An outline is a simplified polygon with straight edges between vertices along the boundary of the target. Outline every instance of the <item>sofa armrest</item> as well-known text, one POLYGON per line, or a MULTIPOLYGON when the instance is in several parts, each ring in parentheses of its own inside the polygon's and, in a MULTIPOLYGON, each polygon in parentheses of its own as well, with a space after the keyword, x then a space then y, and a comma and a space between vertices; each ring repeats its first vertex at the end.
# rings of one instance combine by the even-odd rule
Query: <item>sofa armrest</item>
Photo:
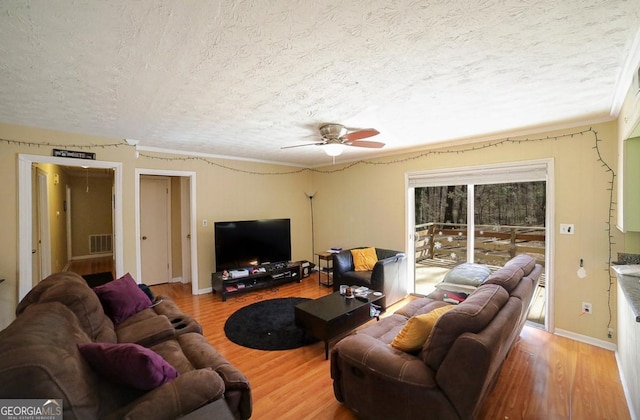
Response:
POLYGON ((353 257, 350 250, 344 250, 337 253, 332 254, 332 262, 333 280, 334 290, 338 290, 342 277, 343 273, 354 270, 354 266, 353 257))
POLYGON ((234 366, 211 345, 203 335, 191 333, 180 335, 177 338, 182 350, 189 360, 192 365, 197 368, 211 368, 220 376, 224 383, 225 389, 225 397, 232 411, 239 413, 240 418, 245 419, 250 418, 252 411, 252 397, 250 384, 245 375, 234 366))
POLYGON ((172 381, 162 385, 138 398, 131 403, 106 416, 107 419, 138 419, 145 420, 150 418, 157 419, 175 419, 191 412, 212 401, 222 398, 225 388, 223 381, 217 373, 210 369, 200 369, 186 372, 172 381))
POLYGON ((376 376, 382 380, 390 382, 397 386, 404 384, 408 386, 417 386, 421 388, 436 388, 435 373, 421 359, 411 354, 400 351, 378 339, 364 334, 353 334, 339 341, 332 350, 331 357, 331 376, 334 381, 340 381, 342 373, 347 366, 352 373, 355 369, 360 370, 359 374, 376 376))
POLYGON ((383 259, 379 259, 374 266, 371 276, 371 285, 374 290, 384 291, 385 280, 388 281, 392 281, 398 277, 400 268, 400 264, 404 262, 405 257, 403 253, 396 253, 389 257, 383 259))
POLYGON ((381 260, 389 258, 394 257, 399 254, 403 254, 404 255, 402 252, 393 250, 378 248, 376 248, 376 253, 378 260, 381 260))

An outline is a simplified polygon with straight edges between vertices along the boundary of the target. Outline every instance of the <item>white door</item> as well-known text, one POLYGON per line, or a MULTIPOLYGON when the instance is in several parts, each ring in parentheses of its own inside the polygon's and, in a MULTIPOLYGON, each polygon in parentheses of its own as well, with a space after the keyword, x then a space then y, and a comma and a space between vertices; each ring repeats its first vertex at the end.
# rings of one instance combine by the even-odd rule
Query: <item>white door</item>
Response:
POLYGON ((140 240, 141 252, 141 282, 150 285, 165 283, 169 282, 171 278, 170 253, 170 178, 155 176, 140 176, 140 228, 141 236, 140 240))

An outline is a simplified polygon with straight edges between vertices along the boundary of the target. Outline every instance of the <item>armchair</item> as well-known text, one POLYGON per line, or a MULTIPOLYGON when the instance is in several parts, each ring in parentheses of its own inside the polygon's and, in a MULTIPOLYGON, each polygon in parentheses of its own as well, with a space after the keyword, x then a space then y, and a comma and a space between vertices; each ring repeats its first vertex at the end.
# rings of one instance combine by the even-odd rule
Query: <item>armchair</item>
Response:
MULTIPOLYGON (((381 305, 383 309, 392 304, 402 299, 406 294, 406 257, 404 253, 397 251, 379 248, 375 248, 378 260, 372 271, 355 271, 353 257, 350 249, 333 254, 333 285, 334 291, 338 291, 341 284, 360 286, 364 286, 374 290, 382 291, 385 295, 385 299, 382 300, 381 305)), ((353 248, 358 249, 363 247, 353 248)))

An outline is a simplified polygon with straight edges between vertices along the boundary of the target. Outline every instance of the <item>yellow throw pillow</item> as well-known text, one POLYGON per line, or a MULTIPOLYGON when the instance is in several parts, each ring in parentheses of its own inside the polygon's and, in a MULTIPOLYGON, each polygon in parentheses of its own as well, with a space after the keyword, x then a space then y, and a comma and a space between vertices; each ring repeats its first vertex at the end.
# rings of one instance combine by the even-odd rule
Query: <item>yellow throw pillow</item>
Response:
POLYGON ((449 305, 437 308, 425 314, 415 316, 409 319, 403 328, 394 339, 390 346, 406 352, 412 352, 418 350, 423 346, 427 339, 436 322, 442 314, 455 307, 455 305, 449 305))
POLYGON ((369 248, 357 249, 352 249, 351 251, 354 261, 355 271, 371 271, 374 267, 377 261, 378 261, 376 252, 374 246, 369 248))

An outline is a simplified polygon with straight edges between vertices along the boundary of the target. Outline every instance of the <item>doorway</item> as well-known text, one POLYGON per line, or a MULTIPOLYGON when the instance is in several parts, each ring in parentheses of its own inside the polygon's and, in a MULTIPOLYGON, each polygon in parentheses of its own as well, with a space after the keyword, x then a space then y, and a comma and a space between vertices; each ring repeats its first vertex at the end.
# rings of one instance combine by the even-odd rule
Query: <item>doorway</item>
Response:
POLYGON ((195 172, 146 169, 136 169, 135 188, 137 265, 138 269, 137 277, 149 285, 148 280, 144 280, 145 276, 151 276, 145 272, 148 265, 153 264, 153 260, 143 248, 146 248, 147 243, 143 243, 151 238, 144 232, 149 229, 146 225, 147 214, 145 209, 148 204, 142 202, 147 200, 143 194, 145 187, 146 180, 157 178, 164 178, 168 180, 170 192, 169 196, 170 206, 163 227, 153 228, 154 236, 158 229, 164 230, 169 229, 169 281, 180 281, 184 283, 191 283, 192 295, 211 292, 211 286, 200 288, 200 283, 198 277, 197 254, 197 237, 195 211, 195 201, 196 179, 195 172), (147 239, 143 239, 146 235, 147 239))
POLYGON ((433 171, 408 174, 408 191, 407 196, 409 244, 410 273, 414 294, 428 295, 454 265, 464 262, 485 264, 494 270, 519 253, 531 254, 544 268, 541 285, 534 298, 534 307, 530 312, 530 321, 550 330, 552 322, 549 305, 543 304, 549 301, 552 290, 549 276, 551 260, 552 228, 553 207, 552 160, 539 161, 458 169, 446 171, 433 171))
MULTIPOLYGON (((37 189, 33 188, 35 173, 33 169, 33 164, 49 164, 79 168, 83 167, 109 169, 113 170, 114 182, 114 201, 113 205, 114 215, 113 229, 115 237, 113 241, 114 247, 116 276, 124 275, 123 247, 122 186, 122 163, 54 157, 48 156, 20 154, 18 158, 18 189, 18 195, 19 213, 18 217, 19 231, 19 248, 18 299, 21 300, 29 291, 34 286, 35 270, 31 251, 35 249, 34 218, 33 204, 37 197, 37 189)), ((42 280, 39 277, 36 281, 42 280)))
POLYGON ((46 172, 39 168, 35 168, 36 172, 36 183, 37 197, 34 208, 35 215, 34 242, 35 247, 32 252, 35 260, 33 266, 37 266, 37 270, 34 271, 34 283, 50 275, 51 273, 51 251, 49 213, 49 201, 48 176, 46 172))

